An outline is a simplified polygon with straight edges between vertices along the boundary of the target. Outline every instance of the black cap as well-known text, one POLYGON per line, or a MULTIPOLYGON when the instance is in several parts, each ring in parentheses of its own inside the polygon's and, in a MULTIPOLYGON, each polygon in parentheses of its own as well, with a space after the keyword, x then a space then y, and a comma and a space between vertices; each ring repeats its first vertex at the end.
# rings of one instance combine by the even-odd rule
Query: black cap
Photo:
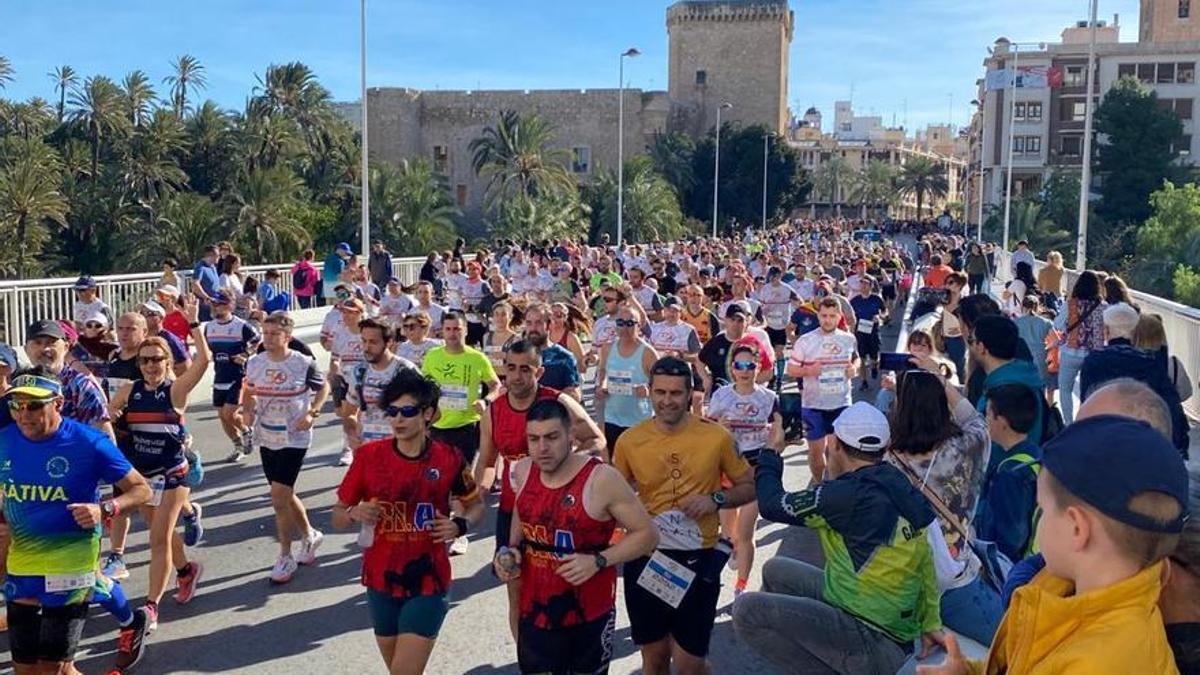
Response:
POLYGON ((1113 519, 1140 530, 1173 534, 1181 532, 1187 519, 1188 477, 1183 459, 1167 438, 1145 422, 1118 415, 1102 415, 1078 421, 1066 427, 1046 445, 1043 451, 1043 467, 1071 494, 1113 519), (1130 510, 1129 505, 1134 497, 1145 492, 1160 492, 1176 500, 1180 506, 1179 516, 1166 524, 1130 510))
POLYGON ((725 318, 732 318, 736 316, 749 316, 750 312, 748 308, 744 303, 738 301, 736 302, 732 302, 727 308, 725 312, 725 318))
POLYGON ((679 297, 675 295, 668 295, 663 301, 663 307, 679 307, 683 305, 683 303, 679 297))
POLYGON ((39 320, 29 325, 26 330, 26 341, 41 337, 50 337, 61 340, 65 340, 66 336, 61 326, 58 322, 50 320, 39 320))

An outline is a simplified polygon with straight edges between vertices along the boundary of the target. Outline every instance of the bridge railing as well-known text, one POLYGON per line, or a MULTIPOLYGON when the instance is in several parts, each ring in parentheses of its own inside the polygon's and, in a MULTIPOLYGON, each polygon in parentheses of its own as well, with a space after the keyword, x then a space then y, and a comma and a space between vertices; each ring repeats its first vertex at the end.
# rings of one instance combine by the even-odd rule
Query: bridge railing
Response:
MULTIPOLYGON (((1200 365, 1200 309, 1195 308, 1156 296, 1130 289, 1131 298, 1143 312, 1158 314, 1162 319, 1167 339, 1169 351, 1191 370, 1189 376, 1194 378, 1200 365)), ((1006 282, 1012 278, 1011 253, 998 251, 996 277, 998 281, 1006 282)), ((1183 402, 1185 412, 1194 420, 1200 419, 1200 395, 1194 395, 1187 401, 1183 402)), ((1066 269, 1063 276, 1063 292, 1069 295, 1079 275, 1078 270, 1066 269)), ((1034 271, 1035 275, 1046 265, 1043 261, 1036 261, 1034 271)))
MULTIPOLYGON (((24 341, 26 328, 31 322, 41 319, 71 319, 75 300, 73 289, 76 277, 0 281, 0 335, 7 344, 20 346, 24 341)), ((141 303, 154 297, 154 291, 161 283, 162 273, 156 272, 130 274, 95 276, 99 297, 110 306, 115 314, 133 310, 141 303)), ((241 269, 242 275, 263 281, 268 270, 280 271, 279 290, 291 293, 293 310, 297 308, 291 271, 294 263, 248 266, 241 269)), ((416 282, 425 258, 421 257, 392 258, 393 273, 406 285, 416 282)), ((177 270, 177 274, 185 292, 190 284, 191 270, 177 270)), ((313 262, 319 274, 323 268, 323 262, 313 262)))

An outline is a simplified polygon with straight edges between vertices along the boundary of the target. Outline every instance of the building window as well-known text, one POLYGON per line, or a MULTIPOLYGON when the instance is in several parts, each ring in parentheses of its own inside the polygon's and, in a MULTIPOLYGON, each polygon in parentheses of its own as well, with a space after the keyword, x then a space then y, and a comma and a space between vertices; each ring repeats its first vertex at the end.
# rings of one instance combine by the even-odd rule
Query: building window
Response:
POLYGON ((1142 83, 1153 84, 1155 80, 1155 63, 1143 63, 1137 65, 1137 77, 1142 83))
POLYGON ((1160 84, 1170 84, 1175 82, 1176 74, 1176 64, 1172 63, 1159 63, 1157 66, 1157 77, 1156 82, 1160 84))
POLYGON ((1081 155, 1082 151, 1082 136, 1076 135, 1070 135, 1066 136, 1062 136, 1060 140, 1060 153, 1062 156, 1077 157, 1081 155))
POLYGON ((461 208, 466 208, 468 197, 468 188, 466 184, 460 183, 456 185, 456 199, 457 205, 461 208))
POLYGON ((1022 102, 1018 102, 1014 104, 1014 119, 1018 121, 1023 121, 1026 117, 1026 108, 1027 104, 1022 102))
POLYGON ((586 146, 575 146, 572 152, 572 172, 582 174, 589 173, 590 169, 590 148, 586 146))
POLYGON ((1064 79, 1063 84, 1067 87, 1081 87, 1085 85, 1084 74, 1084 66, 1066 66, 1064 74, 1064 79))
POLYGON ((1085 101, 1081 99, 1077 100, 1072 99, 1070 100, 1063 100, 1060 109, 1060 121, 1067 122, 1077 122, 1084 121, 1086 113, 1086 108, 1085 101))
POLYGON ((1136 77, 1136 64, 1118 64, 1118 78, 1129 77, 1136 77))
POLYGON ((1027 119, 1030 121, 1042 121, 1042 113, 1043 107, 1041 102, 1030 102, 1027 106, 1027 119))
POLYGON ((707 70, 697 70, 695 77, 695 84, 698 86, 705 86, 707 83, 707 70))
POLYGON ((1041 136, 1028 136, 1025 140, 1025 152, 1028 154, 1039 154, 1041 151, 1041 136))
POLYGON ((1189 18, 1190 14, 1190 0, 1179 0, 1178 5, 1178 18, 1184 19, 1189 18))
POLYGON ((1186 99, 1176 99, 1175 101, 1174 110, 1181 120, 1191 120, 1193 117, 1193 99, 1188 98, 1186 99))
POLYGON ((435 172, 445 174, 448 169, 448 146, 436 145, 433 149, 433 160, 435 172))
POLYGON ((1194 83, 1195 77, 1195 62, 1189 63, 1180 63, 1176 64, 1176 82, 1182 84, 1190 84, 1194 83))
POLYGON ((1174 151, 1181 155, 1191 155, 1192 135, 1182 135, 1178 143, 1173 145, 1173 151, 1174 151))
POLYGON ((1013 152, 1016 154, 1024 154, 1026 145, 1026 137, 1022 136, 1014 136, 1012 140, 1013 140, 1013 152))

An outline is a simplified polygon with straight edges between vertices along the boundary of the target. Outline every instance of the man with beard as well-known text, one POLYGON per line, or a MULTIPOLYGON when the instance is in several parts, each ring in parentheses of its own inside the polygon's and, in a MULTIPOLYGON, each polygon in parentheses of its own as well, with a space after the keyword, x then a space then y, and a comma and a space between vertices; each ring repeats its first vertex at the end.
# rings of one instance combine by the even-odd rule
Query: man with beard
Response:
POLYGON ((527 307, 524 317, 524 337, 540 350, 542 371, 538 384, 555 389, 581 401, 581 382, 576 357, 562 345, 549 343, 549 330, 550 308, 546 305, 538 303, 527 307))
POLYGON ((391 427, 381 407, 382 390, 401 368, 419 369, 412 362, 393 353, 391 347, 394 333, 388 324, 376 319, 364 319, 359 324, 362 353, 362 361, 346 371, 347 392, 343 405, 342 414, 349 423, 351 447, 356 448, 365 443, 391 436, 391 427))

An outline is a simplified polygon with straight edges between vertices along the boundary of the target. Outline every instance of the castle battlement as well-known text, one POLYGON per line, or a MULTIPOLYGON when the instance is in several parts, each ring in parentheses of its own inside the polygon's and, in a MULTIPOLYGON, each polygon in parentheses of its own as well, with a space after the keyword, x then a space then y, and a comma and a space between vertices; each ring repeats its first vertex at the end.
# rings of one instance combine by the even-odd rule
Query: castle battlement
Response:
POLYGON ((725 22, 748 21, 780 21, 790 25, 792 14, 787 0, 684 0, 669 7, 667 14, 667 26, 688 22, 725 22))

